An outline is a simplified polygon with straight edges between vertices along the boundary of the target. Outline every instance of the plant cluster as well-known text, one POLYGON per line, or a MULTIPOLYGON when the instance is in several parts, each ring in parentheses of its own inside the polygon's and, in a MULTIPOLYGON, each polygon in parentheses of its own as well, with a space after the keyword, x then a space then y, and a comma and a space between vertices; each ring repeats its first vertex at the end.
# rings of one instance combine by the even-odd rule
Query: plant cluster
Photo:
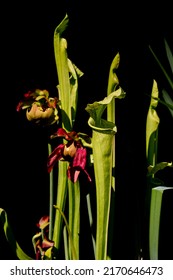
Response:
MULTIPOLYGON (((96 221, 96 232, 93 231, 93 216, 90 193, 86 195, 94 258, 98 260, 107 260, 112 259, 112 253, 109 249, 113 234, 112 227, 111 208, 115 202, 112 198, 116 190, 115 185, 115 175, 113 171, 115 167, 115 135, 117 131, 115 116, 115 98, 122 99, 127 95, 120 85, 116 72, 120 63, 120 53, 116 54, 110 66, 107 91, 104 99, 87 105, 85 109, 89 113, 88 124, 91 130, 91 137, 84 132, 78 132, 74 130, 78 101, 78 79, 82 77, 84 73, 68 58, 67 47, 67 40, 62 36, 69 23, 67 14, 54 31, 54 49, 56 66, 58 78, 57 97, 50 97, 50 93, 45 89, 37 89, 25 93, 23 99, 18 103, 16 111, 25 111, 27 120, 36 126, 48 129, 51 127, 48 144, 47 171, 49 178, 49 214, 40 218, 37 224, 38 232, 32 237, 33 249, 37 260, 53 260, 62 258, 68 260, 80 260, 80 227, 81 211, 80 190, 81 186, 80 175, 84 176, 88 185, 94 181, 96 194, 96 221), (89 166, 92 166, 94 172, 90 175, 89 166)), ((151 100, 146 123, 146 155, 148 171, 147 178, 148 185, 147 200, 152 209, 147 214, 147 224, 151 224, 148 234, 149 238, 148 243, 150 254, 149 258, 158 258, 158 243, 153 242, 156 237, 158 241, 159 230, 158 226, 153 227, 153 219, 157 214, 157 226, 159 222, 161 207, 161 201, 155 206, 155 192, 151 194, 151 190, 160 185, 155 177, 156 172, 167 167, 172 167, 172 162, 157 162, 157 150, 159 117, 156 110, 158 102, 166 105, 173 116, 173 101, 167 92, 163 89, 163 102, 159 97, 157 83, 154 79, 151 96, 151 100)), ((5 210, 0 207, 0 214, 6 237, 15 252, 18 259, 33 259, 25 253, 15 239, 5 210)), ((151 48, 150 48, 173 89, 173 79, 170 78, 151 48)), ((172 55, 167 42, 165 42, 168 57, 173 73, 173 62, 172 55)))

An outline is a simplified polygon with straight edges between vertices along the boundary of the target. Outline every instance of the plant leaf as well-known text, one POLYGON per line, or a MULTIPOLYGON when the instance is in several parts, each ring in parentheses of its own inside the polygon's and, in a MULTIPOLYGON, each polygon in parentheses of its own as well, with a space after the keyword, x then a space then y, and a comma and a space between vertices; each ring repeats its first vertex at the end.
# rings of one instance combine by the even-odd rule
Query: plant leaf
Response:
POLYGON ((147 116, 146 127, 146 155, 148 163, 148 165, 150 165, 154 166, 156 162, 157 156, 158 135, 158 128, 160 121, 160 120, 156 111, 156 108, 158 104, 158 96, 159 92, 158 91, 157 83, 154 79, 152 88, 151 99, 150 104, 147 116))
POLYGON ((163 169, 167 167, 173 167, 172 161, 171 163, 167 162, 159 162, 161 163, 157 163, 155 166, 151 166, 151 164, 148 168, 148 176, 154 174, 156 174, 158 171, 163 169))
POLYGON ((18 259, 23 260, 31 260, 33 259, 29 256, 23 251, 18 243, 15 238, 10 225, 8 219, 6 211, 4 209, 0 208, 0 216, 4 230, 5 235, 7 240, 9 243, 12 249, 15 253, 18 258, 18 259))
POLYGON ((111 93, 101 101, 90 104, 87 105, 86 110, 90 115, 88 122, 89 125, 92 129, 92 143, 94 163, 94 169, 96 185, 97 220, 96 231, 96 237, 95 258, 98 260, 106 260, 107 258, 108 227, 109 223, 110 207, 111 197, 112 175, 112 162, 113 148, 114 136, 116 132, 116 127, 114 123, 103 119, 102 116, 103 113, 108 104, 113 101, 114 98, 122 98, 126 95, 120 87, 119 89, 111 93))
POLYGON ((173 191, 173 187, 172 187, 159 186, 152 189, 151 197, 150 216, 149 238, 149 247, 150 259, 153 260, 158 260, 159 241, 160 221, 161 210, 162 204, 162 200, 164 192, 172 189, 173 191))
POLYGON ((171 68, 172 74, 173 72, 173 55, 169 46, 165 38, 164 43, 165 41, 165 46, 167 57, 171 68))
MULTIPOLYGON (((156 61, 160 67, 167 80, 173 90, 173 79, 171 79, 171 78, 168 74, 168 73, 159 59, 151 47, 149 45, 149 48, 154 57, 156 61)), ((171 62, 172 64, 172 59, 171 62)))
POLYGON ((94 102, 93 104, 88 104, 86 108, 85 109, 90 115, 89 124, 92 128, 94 124, 95 129, 97 127, 102 130, 112 130, 112 128, 116 129, 114 124, 113 122, 102 119, 102 115, 104 111, 108 104, 110 104, 114 98, 123 98, 125 97, 125 93, 122 88, 119 88, 119 89, 113 92, 106 97, 101 101, 94 102))
POLYGON ((162 91, 164 100, 165 100, 165 104, 169 110, 173 118, 173 101, 169 95, 166 90, 163 89, 162 91))

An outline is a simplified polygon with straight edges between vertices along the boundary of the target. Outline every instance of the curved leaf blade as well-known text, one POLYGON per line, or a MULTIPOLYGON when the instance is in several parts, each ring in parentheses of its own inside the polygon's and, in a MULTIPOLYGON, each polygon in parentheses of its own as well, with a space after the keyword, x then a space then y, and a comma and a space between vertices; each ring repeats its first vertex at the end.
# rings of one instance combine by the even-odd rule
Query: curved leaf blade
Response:
POLYGON ((6 238, 10 245, 12 249, 15 253, 17 257, 21 260, 31 260, 33 259, 29 256, 23 251, 18 243, 15 238, 10 225, 8 219, 6 211, 4 209, 0 208, 0 216, 2 223, 4 231, 6 238))

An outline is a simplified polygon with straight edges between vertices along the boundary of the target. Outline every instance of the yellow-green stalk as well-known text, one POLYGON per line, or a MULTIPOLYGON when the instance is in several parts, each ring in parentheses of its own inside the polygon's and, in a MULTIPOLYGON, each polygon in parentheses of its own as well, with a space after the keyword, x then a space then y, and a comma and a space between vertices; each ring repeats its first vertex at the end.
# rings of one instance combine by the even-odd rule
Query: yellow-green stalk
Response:
MULTIPOLYGON (((58 86, 59 98, 61 103, 61 107, 62 127, 69 133, 73 128, 74 123, 76 114, 77 107, 78 93, 78 78, 84 74, 68 59, 67 50, 67 43, 66 39, 62 38, 62 34, 68 26, 69 20, 67 13, 61 23, 56 27, 54 34, 54 46, 55 58, 59 83, 58 86)), ((79 208, 80 204, 80 190, 79 183, 72 183, 67 177, 67 173, 68 163, 59 161, 58 170, 57 200, 56 204, 59 209, 63 212, 65 207, 67 194, 68 191, 69 203, 69 224, 70 230, 72 234, 73 241, 76 247, 77 259, 79 256, 79 248, 80 214, 79 208)), ((55 247, 59 250, 62 231, 62 217, 58 211, 56 211, 54 227, 54 232, 53 239, 55 242, 55 247)))
POLYGON ((86 110, 90 115, 88 122, 89 125, 92 129, 92 145, 93 151, 94 169, 96 185, 96 213, 97 217, 96 234, 96 241, 95 256, 96 260, 106 260, 107 258, 108 227, 109 222, 110 206, 111 193, 112 179, 112 158, 113 148, 114 136, 116 132, 116 128, 115 124, 102 118, 103 111, 105 110, 108 104, 113 101, 114 98, 123 98, 125 95, 122 89, 120 88, 106 97, 102 101, 96 102, 87 105, 86 110))
MULTIPOLYGON (((114 228, 115 220, 114 222, 115 202, 115 189, 116 185, 115 180, 116 180, 115 175, 116 159, 115 150, 115 138, 112 145, 112 172, 112 182, 111 199, 110 214, 109 227, 108 246, 108 252, 107 259, 111 259, 112 253, 112 243, 114 232, 114 228)), ((112 62, 110 67, 108 80, 107 95, 111 93, 116 90, 119 85, 119 80, 117 76, 116 71, 118 69, 120 62, 120 55, 121 54, 117 53, 112 62)), ((107 107, 107 120, 116 123, 115 116, 115 100, 113 100, 107 107)))

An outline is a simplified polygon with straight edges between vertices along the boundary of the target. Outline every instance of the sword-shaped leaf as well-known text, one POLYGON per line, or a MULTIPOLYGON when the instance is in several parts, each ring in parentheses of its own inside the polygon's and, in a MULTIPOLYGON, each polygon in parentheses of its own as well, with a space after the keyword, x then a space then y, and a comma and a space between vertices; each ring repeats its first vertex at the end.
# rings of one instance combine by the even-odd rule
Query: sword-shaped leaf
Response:
POLYGON ((151 197, 150 216, 149 238, 149 249, 150 259, 153 260, 158 260, 159 256, 158 254, 159 252, 159 240, 160 224, 160 220, 162 205, 162 201, 164 192, 165 192, 172 189, 173 191, 173 187, 159 186, 152 189, 151 197))
POLYGON ((10 224, 9 223, 6 211, 4 209, 0 208, 0 216, 2 223, 4 231, 6 238, 10 245, 12 249, 20 261, 21 260, 32 260, 32 258, 25 253, 20 246, 16 240, 11 228, 10 224))

